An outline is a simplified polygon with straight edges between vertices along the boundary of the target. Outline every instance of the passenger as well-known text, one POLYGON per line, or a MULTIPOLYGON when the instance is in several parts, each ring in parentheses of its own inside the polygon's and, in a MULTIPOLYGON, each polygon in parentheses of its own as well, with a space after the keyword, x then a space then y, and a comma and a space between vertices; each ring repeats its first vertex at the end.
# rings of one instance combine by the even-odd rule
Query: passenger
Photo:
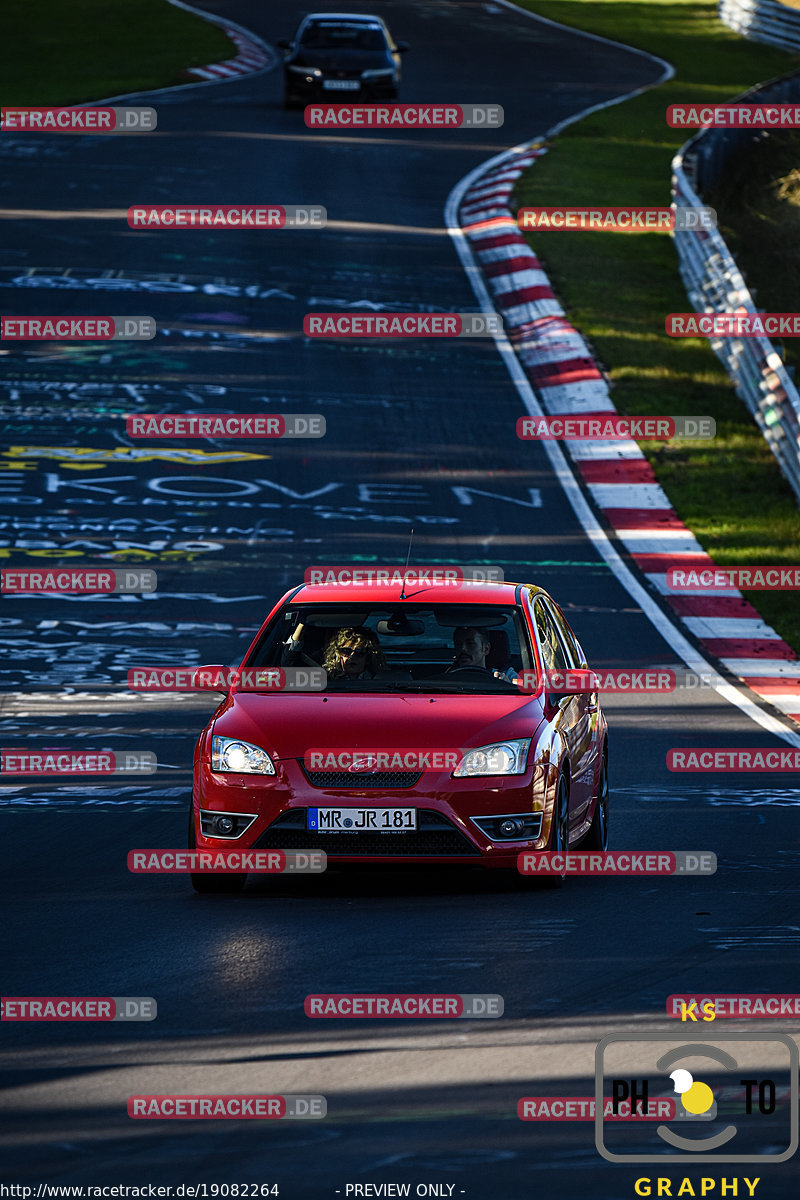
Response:
POLYGON ((327 647, 323 661, 323 665, 331 678, 364 679, 371 679, 387 671, 387 665, 377 634, 367 629, 344 627, 338 631, 327 647))
POLYGON ((474 627, 459 627, 454 631, 453 640, 455 654, 452 662, 447 671, 473 667, 485 670, 491 670, 494 677, 509 682, 515 682, 518 673, 510 666, 503 672, 488 667, 485 660, 491 648, 491 642, 485 630, 474 627))

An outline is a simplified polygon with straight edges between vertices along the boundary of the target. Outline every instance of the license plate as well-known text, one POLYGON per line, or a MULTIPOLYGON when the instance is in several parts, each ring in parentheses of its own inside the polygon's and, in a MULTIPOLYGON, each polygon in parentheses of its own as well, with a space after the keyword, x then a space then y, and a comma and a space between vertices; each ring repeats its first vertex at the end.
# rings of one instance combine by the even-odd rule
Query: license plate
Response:
POLYGON ((360 87, 360 81, 356 80, 323 80, 323 89, 328 90, 358 90, 360 87))
POLYGON ((334 808, 308 808, 308 829, 320 833, 400 833, 417 830, 417 810, 413 808, 380 808, 374 807, 360 808, 347 806, 334 808))

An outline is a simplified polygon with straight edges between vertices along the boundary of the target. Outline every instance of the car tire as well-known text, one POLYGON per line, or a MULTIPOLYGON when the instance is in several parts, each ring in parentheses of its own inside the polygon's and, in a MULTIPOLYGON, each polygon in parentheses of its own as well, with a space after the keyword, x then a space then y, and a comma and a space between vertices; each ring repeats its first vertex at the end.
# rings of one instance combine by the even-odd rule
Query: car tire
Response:
POLYGON ((604 851, 608 848, 608 827, 609 791, 607 765, 607 755, 604 751, 598 783, 595 811, 590 829, 581 843, 581 849, 604 851))
MULTIPOLYGON (((566 775, 562 773, 559 778, 556 796, 554 820, 551 827, 550 837, 547 849, 548 853, 566 852, 569 845, 569 787, 566 775)), ((543 875, 539 877, 540 885, 547 890, 554 890, 562 887, 566 876, 566 870, 560 874, 554 875, 543 875)))
MULTIPOLYGON (((247 873, 235 874, 215 874, 197 873, 191 872, 190 881, 195 892, 201 894, 232 894, 241 892, 245 885, 247 877, 247 873)), ((189 811, 188 838, 188 848, 192 850, 196 849, 196 837, 193 802, 190 802, 189 811)))
MULTIPOLYGON (((559 818, 552 822, 548 844, 544 852, 550 854, 565 849, 565 841, 568 837, 568 810, 569 788, 566 775, 560 774, 557 787, 555 805, 555 812, 559 818)), ((535 890, 554 890, 562 887, 566 876, 566 871, 556 875, 534 872, 522 875, 522 880, 535 890)))

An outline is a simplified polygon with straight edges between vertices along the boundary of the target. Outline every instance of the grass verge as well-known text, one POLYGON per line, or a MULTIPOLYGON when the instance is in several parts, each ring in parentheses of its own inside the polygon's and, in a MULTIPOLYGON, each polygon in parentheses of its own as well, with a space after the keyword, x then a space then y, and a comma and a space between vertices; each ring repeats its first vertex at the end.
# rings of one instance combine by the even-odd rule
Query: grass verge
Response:
MULTIPOLYGON (((800 563, 800 515, 795 497, 754 423, 704 339, 669 339, 664 332, 665 315, 689 309, 671 240, 664 235, 560 232, 528 236, 571 320, 586 338, 609 375, 615 407, 625 414, 710 415, 717 421, 717 437, 711 442, 642 443, 642 447, 673 506, 709 554, 721 565, 800 563)), ((800 67, 800 58, 743 40, 717 20, 714 0, 517 0, 520 6, 542 16, 652 52, 674 65, 675 77, 643 95, 590 116, 565 130, 553 143, 548 154, 523 174, 514 192, 513 205, 668 205, 672 156, 690 134, 666 126, 666 105, 683 102, 723 102, 761 81, 800 67)), ((800 654, 800 614, 794 592, 747 594, 762 616, 800 654)), ((545 132, 532 127, 531 136, 545 132)))
POLYGON ((3 106, 52 106, 74 104, 192 81, 184 69, 234 57, 235 48, 219 27, 161 0, 39 0, 7 0, 3 14, 3 50, 0 68, 3 106))

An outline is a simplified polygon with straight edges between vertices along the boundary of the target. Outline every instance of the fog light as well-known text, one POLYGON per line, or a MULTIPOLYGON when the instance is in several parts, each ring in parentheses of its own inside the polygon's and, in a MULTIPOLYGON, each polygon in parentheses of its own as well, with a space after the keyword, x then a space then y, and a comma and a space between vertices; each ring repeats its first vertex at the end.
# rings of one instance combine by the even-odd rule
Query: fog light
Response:
POLYGON ((519 841, 534 841, 541 835, 542 813, 538 811, 533 813, 503 814, 495 816, 474 816, 470 818, 484 836, 497 843, 519 841))
POLYGON ((201 827, 200 831, 203 837, 210 838, 238 838, 242 836, 257 818, 255 814, 243 814, 201 809, 200 814, 201 827))

